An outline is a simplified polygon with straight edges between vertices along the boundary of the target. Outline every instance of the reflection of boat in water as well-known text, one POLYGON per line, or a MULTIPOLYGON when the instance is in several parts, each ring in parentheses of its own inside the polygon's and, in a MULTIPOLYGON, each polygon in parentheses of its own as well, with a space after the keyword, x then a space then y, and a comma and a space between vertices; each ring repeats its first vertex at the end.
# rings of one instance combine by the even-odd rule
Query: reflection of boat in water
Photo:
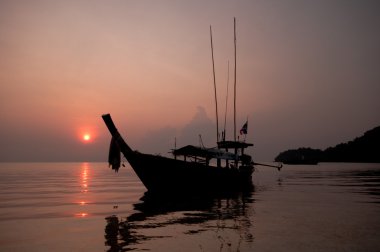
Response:
MULTIPOLYGON (((184 197, 166 196, 148 193, 141 198, 141 202, 134 205, 134 209, 136 212, 124 219, 120 219, 116 216, 111 216, 106 218, 107 222, 105 229, 106 244, 111 247, 109 251, 144 250, 156 245, 165 243, 168 250, 177 250, 181 249, 177 239, 185 240, 200 239, 208 244, 201 244, 207 252, 206 246, 210 246, 219 247, 223 245, 237 248, 253 241, 253 236, 250 229, 251 225, 250 216, 253 210, 252 190, 242 193, 234 193, 214 195, 190 197, 184 197), (204 239, 198 237, 210 237, 214 237, 214 240, 204 239)), ((199 247, 194 247, 194 249, 199 249, 199 247)))

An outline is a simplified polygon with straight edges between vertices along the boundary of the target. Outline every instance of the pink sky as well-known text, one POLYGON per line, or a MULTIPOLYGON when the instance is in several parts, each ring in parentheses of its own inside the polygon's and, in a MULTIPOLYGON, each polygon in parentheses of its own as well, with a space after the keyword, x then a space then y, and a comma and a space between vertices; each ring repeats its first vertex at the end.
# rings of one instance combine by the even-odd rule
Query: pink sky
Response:
MULTIPOLYGON (((233 17, 237 17, 238 55, 237 63, 238 129, 249 118, 247 141, 255 143, 254 152, 257 161, 271 161, 281 151, 291 148, 303 147, 324 148, 349 140, 380 124, 380 36, 378 31, 380 5, 378 1, 142 1, 115 0, 105 1, 2 1, 0 8, 0 161, 106 161, 110 137, 100 117, 104 113, 111 113, 120 131, 125 135, 131 146, 142 151, 165 154, 173 147, 175 136, 180 144, 198 144, 198 135, 202 134, 204 142, 210 147, 215 145, 215 120, 209 26, 212 25, 218 90, 220 122, 223 122, 227 77, 227 62, 230 61, 230 84, 233 84, 233 17), (92 135, 92 140, 85 144, 81 138, 86 132, 92 135)), ((232 138, 232 100, 230 95, 227 134, 232 138)))

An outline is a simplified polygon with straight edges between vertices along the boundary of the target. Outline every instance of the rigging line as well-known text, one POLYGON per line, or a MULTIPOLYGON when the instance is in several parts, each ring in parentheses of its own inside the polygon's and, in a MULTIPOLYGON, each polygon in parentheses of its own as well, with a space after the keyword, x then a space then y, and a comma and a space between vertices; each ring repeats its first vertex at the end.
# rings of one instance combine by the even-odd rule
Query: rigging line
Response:
POLYGON ((212 33, 212 29, 210 24, 210 31, 211 47, 212 61, 213 71, 214 89, 215 100, 216 116, 216 137, 217 143, 219 140, 219 132, 218 117, 218 113, 217 98, 216 83, 215 72, 214 59, 213 46, 212 33))
POLYGON ((199 134, 199 144, 201 148, 205 149, 205 146, 204 146, 201 134, 199 134))

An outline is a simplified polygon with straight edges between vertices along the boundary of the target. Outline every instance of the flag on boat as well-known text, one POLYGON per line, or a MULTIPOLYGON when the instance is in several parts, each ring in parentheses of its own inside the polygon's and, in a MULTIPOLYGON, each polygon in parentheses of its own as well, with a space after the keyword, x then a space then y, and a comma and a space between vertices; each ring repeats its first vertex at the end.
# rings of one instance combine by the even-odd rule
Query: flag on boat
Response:
POLYGON ((245 134, 247 134, 248 122, 247 120, 246 122, 242 127, 240 131, 241 136, 243 134, 247 135, 245 134))

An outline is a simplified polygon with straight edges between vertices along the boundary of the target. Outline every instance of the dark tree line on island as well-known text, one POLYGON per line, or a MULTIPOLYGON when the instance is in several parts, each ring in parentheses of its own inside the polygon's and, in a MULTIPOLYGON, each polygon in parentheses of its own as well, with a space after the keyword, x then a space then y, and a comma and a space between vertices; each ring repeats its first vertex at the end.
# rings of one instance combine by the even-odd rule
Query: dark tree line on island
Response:
POLYGON ((380 163, 380 126, 379 126, 371 130, 367 131, 364 135, 346 143, 339 144, 334 147, 330 147, 324 150, 308 148, 301 148, 289 150, 280 153, 275 159, 276 162, 282 162, 286 164, 316 164, 319 162, 347 162, 380 163))

